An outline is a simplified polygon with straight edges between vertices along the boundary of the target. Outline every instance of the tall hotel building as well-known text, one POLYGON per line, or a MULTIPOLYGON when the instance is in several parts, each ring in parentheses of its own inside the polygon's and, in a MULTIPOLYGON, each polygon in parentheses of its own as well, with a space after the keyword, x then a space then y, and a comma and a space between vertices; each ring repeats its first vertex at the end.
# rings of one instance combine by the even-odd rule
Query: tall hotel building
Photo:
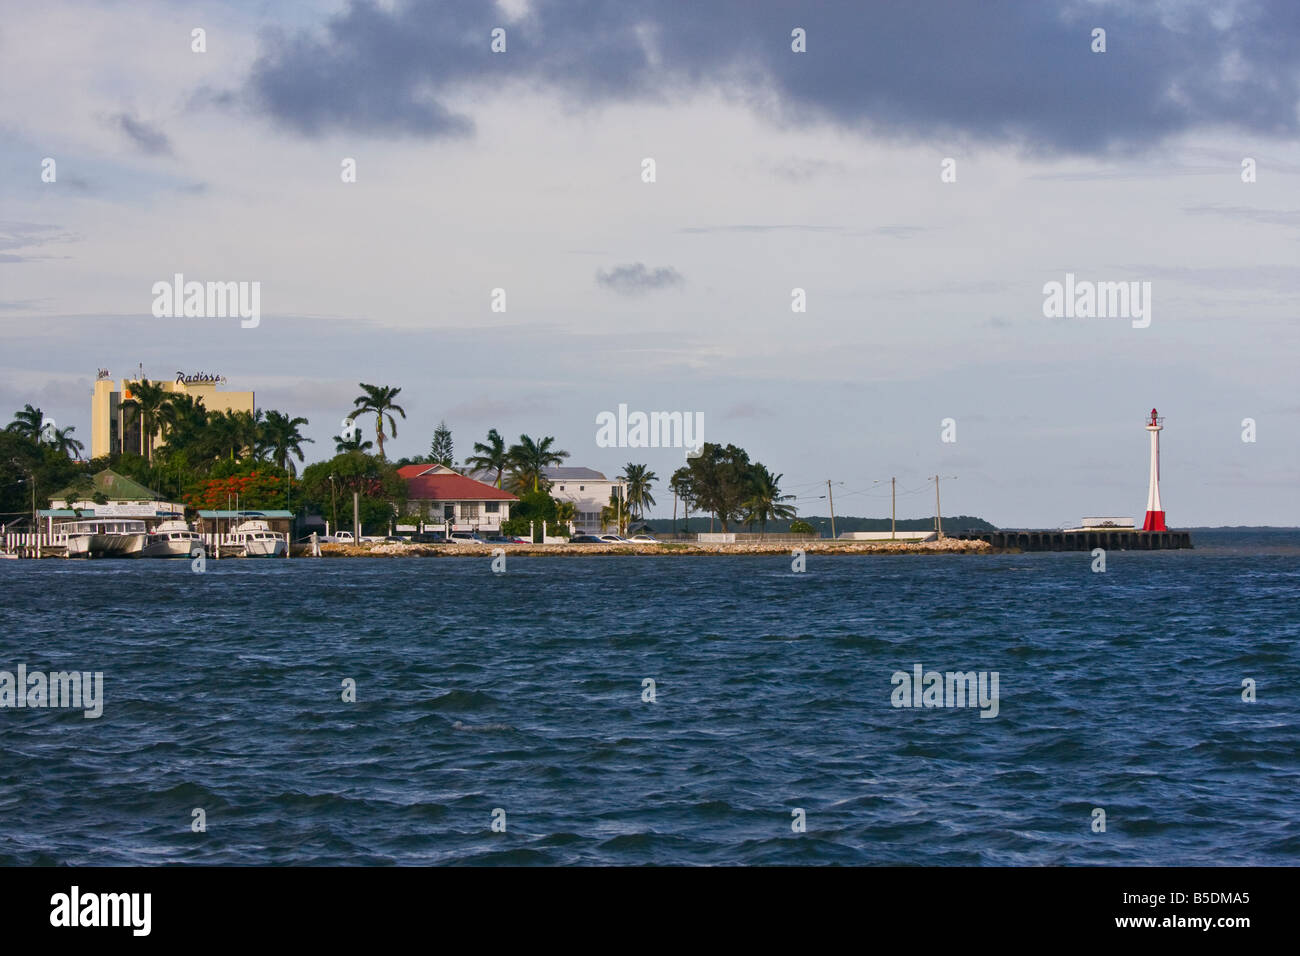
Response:
POLYGON ((218 391, 217 386, 225 383, 225 377, 205 373, 189 374, 179 372, 171 379, 149 379, 141 375, 114 383, 107 370, 100 369, 92 397, 91 422, 91 458, 124 452, 142 454, 141 425, 138 417, 121 404, 131 398, 131 387, 143 377, 170 392, 185 394, 201 400, 208 411, 254 411, 254 393, 250 391, 218 391))

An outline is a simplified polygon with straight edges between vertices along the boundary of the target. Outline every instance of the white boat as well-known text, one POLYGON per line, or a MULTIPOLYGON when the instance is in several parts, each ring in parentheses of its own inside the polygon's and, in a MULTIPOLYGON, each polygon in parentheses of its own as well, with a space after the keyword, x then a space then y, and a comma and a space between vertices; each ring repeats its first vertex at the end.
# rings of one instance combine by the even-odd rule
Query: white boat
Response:
POLYGON ((143 548, 147 534, 145 522, 141 520, 113 519, 89 519, 62 523, 58 528, 58 535, 66 539, 67 557, 128 557, 137 555, 143 548))
POLYGON ((270 530, 269 524, 265 520, 251 519, 242 522, 225 537, 225 544, 242 548, 246 557, 281 557, 285 555, 287 547, 284 537, 270 530))
POLYGON ((148 558, 186 558, 191 556, 195 548, 206 549, 201 535, 191 529, 184 520, 172 519, 161 522, 153 531, 148 533, 144 546, 138 556, 148 558))

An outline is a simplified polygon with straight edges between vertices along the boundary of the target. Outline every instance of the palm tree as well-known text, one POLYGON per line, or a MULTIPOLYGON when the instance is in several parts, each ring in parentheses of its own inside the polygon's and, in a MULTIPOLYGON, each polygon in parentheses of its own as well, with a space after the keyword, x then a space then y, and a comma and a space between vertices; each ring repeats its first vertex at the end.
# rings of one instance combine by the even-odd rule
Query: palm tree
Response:
POLYGON ((385 386, 375 386, 360 382, 364 394, 354 399, 355 406, 352 415, 376 413, 376 429, 379 457, 385 458, 384 445, 385 434, 384 421, 386 416, 391 429, 391 436, 396 438, 397 430, 393 413, 399 414, 405 419, 406 414, 403 408, 395 404, 394 399, 402 389, 385 386))
POLYGON ((374 443, 367 440, 363 441, 359 431, 355 434, 353 439, 349 440, 337 435, 331 438, 336 444, 336 454, 340 454, 353 451, 365 452, 374 447, 374 443))
POLYGON ((796 508, 784 503, 794 499, 794 495, 782 495, 778 484, 784 475, 772 475, 765 466, 756 462, 752 467, 750 478, 750 494, 742 504, 745 511, 745 519, 750 528, 755 521, 760 522, 760 529, 765 531, 766 521, 770 518, 780 519, 793 518, 796 513, 796 508))
POLYGON ((173 399, 173 394, 165 389, 161 383, 151 382, 147 379, 143 379, 130 385, 130 397, 121 402, 121 407, 132 409, 141 429, 141 454, 145 456, 148 463, 152 464, 153 436, 167 420, 169 416, 167 410, 173 399))
POLYGON ((565 499, 556 501, 556 516, 557 522, 566 524, 577 520, 577 512, 576 503, 571 500, 565 499))
POLYGON ((626 532, 630 517, 628 510, 620 495, 620 490, 616 485, 611 491, 609 502, 600 512, 600 523, 602 531, 607 529, 610 524, 617 523, 616 532, 621 535, 626 532))
MULTIPOLYGON (((675 471, 670 479, 670 487, 676 497, 681 499, 683 505, 685 524, 685 531, 689 531, 689 511, 694 499, 693 485, 689 467, 683 466, 675 471)), ((675 523, 676 515, 676 506, 674 506, 674 532, 676 528, 675 523)))
POLYGON ((69 426, 63 429, 55 429, 54 434, 54 441, 50 444, 55 450, 72 458, 78 458, 84 451, 84 443, 70 436, 75 430, 75 426, 69 426))
POLYGON ((306 438, 300 434, 298 426, 308 424, 308 420, 301 417, 292 418, 276 409, 266 413, 265 421, 261 425, 260 443, 265 450, 271 452, 272 460, 283 469, 288 470, 290 466, 289 455, 294 454, 300 462, 304 460, 304 454, 301 448, 303 442, 313 442, 311 438, 306 438))
POLYGON ((215 451, 214 457, 228 457, 232 460, 245 454, 246 450, 251 450, 256 445, 258 433, 258 421, 260 410, 259 415, 238 411, 218 411, 210 413, 205 439, 215 451))
POLYGON ((265 412, 261 409, 256 407, 253 412, 233 411, 228 413, 230 424, 229 434, 231 458, 241 458, 248 455, 259 461, 267 449, 260 441, 263 432, 265 412))
POLYGON ((169 449, 177 450, 203 442, 210 417, 203 404, 203 399, 183 393, 173 393, 170 402, 163 412, 166 426, 166 444, 169 449))
POLYGON ((503 472, 511 465, 510 454, 503 439, 494 427, 488 432, 486 443, 476 442, 473 447, 475 454, 465 459, 464 466, 466 470, 496 472, 496 487, 501 489, 503 472))
POLYGON ((510 448, 508 454, 512 473, 519 485, 524 486, 531 484, 534 492, 540 490, 543 483, 549 484, 543 472, 547 467, 560 465, 569 455, 568 451, 552 450, 553 436, 548 436, 536 443, 527 434, 521 434, 519 443, 510 448))
POLYGON ((655 505, 655 500, 650 491, 653 482, 658 480, 658 476, 645 465, 628 463, 619 479, 627 483, 627 504, 637 521, 643 519, 646 507, 655 505))
POLYGON ((16 434, 34 441, 39 441, 43 426, 44 416, 41 409, 26 404, 23 410, 15 413, 13 421, 4 430, 10 433, 16 434))

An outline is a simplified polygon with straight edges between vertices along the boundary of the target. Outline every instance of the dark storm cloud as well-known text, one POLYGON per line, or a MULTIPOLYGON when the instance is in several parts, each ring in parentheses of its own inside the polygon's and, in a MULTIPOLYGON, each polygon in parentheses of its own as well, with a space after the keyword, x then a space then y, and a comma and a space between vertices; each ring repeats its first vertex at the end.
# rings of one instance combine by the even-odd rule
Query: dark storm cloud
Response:
POLYGON ((442 100, 454 86, 492 86, 511 79, 588 103, 665 98, 683 90, 714 88, 770 113, 781 123, 825 118, 850 128, 914 137, 1012 142, 1030 151, 1065 154, 1140 150, 1169 134, 1219 122, 1260 135, 1295 136, 1300 75, 1293 52, 1300 37, 1300 5, 1288 0, 1253 0, 1232 7, 1219 3, 1096 5, 1031 1, 991 4, 928 0, 905 3, 824 2, 816 5, 738 0, 711 2, 591 0, 538 0, 519 24, 504 24, 494 5, 435 0, 403 3, 392 12, 355 0, 318 32, 268 37, 249 81, 251 98, 276 119, 309 136, 334 128, 400 136, 454 136, 472 131, 472 117, 455 114, 442 100), (489 31, 506 25, 507 53, 489 53, 489 31), (807 53, 791 53, 791 28, 807 30, 807 53), (1107 53, 1090 52, 1092 28, 1107 30, 1107 53))
POLYGON ((596 280, 599 285, 622 295, 638 295, 682 284, 685 280, 674 268, 667 267, 650 270, 641 262, 618 266, 609 271, 598 270, 596 280))
POLYGON ((162 131, 124 112, 113 116, 113 123, 142 151, 151 155, 162 155, 171 153, 170 141, 162 131))

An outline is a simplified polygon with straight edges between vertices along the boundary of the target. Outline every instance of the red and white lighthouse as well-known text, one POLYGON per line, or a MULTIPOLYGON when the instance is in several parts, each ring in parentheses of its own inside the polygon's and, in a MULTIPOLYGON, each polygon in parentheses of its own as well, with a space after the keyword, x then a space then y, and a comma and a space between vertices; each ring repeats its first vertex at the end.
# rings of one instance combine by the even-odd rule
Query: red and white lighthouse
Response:
POLYGON ((1163 428, 1163 418, 1157 416, 1157 410, 1153 408, 1149 420, 1145 426, 1150 435, 1151 445, 1150 478, 1147 507, 1143 528, 1144 531, 1166 531, 1165 513, 1162 509, 1159 488, 1159 435, 1163 428))

